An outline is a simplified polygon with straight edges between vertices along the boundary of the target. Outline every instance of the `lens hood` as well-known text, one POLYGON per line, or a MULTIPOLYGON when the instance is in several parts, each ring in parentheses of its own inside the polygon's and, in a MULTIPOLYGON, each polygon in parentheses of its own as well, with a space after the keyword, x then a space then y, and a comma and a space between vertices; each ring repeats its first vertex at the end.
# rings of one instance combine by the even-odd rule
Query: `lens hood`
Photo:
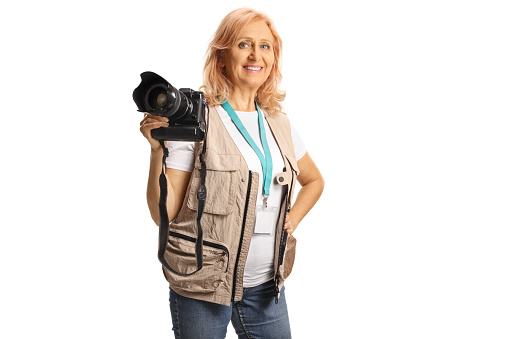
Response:
POLYGON ((182 104, 188 104, 186 103, 182 103, 182 94, 167 81, 156 73, 147 71, 140 74, 141 79, 142 79, 140 84, 133 92, 133 99, 137 106, 139 112, 146 112, 155 115, 167 116, 167 117, 171 116, 177 112, 182 104), (154 94, 154 90, 161 94, 165 94, 164 106, 158 106, 153 103, 152 97, 154 94))

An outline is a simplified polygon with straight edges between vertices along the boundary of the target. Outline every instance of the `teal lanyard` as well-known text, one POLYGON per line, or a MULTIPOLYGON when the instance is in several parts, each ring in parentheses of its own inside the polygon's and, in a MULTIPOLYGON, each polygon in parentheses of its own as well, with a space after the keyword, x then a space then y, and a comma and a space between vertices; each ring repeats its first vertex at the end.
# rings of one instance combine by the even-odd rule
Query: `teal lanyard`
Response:
POLYGON ((262 166, 263 174, 263 192, 265 208, 267 205, 267 199, 269 195, 271 182, 272 182, 272 172, 273 168, 272 159, 266 136, 263 120, 263 116, 255 100, 255 104, 257 109, 260 138, 263 149, 263 154, 254 141, 236 113, 228 102, 229 101, 225 101, 222 106, 231 118, 239 131, 258 156, 262 166))

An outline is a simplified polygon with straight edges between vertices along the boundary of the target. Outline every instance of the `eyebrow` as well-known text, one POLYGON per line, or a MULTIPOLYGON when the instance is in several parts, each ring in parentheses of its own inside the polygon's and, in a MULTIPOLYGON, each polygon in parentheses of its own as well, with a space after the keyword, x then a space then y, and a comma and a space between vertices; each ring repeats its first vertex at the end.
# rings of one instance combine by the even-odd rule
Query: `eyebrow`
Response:
MULTIPOLYGON (((253 41, 255 39, 251 37, 240 37, 236 40, 238 41, 239 40, 249 40, 253 41)), ((268 42, 272 44, 273 44, 273 41, 272 40, 264 39, 259 40, 262 42, 268 42)))

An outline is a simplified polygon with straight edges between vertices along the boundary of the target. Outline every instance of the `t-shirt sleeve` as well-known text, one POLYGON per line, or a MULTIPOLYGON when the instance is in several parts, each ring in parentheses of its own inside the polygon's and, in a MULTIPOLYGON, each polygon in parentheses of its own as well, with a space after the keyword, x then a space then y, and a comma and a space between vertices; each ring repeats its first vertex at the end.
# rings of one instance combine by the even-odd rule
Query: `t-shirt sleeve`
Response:
POLYGON ((194 158, 195 156, 194 151, 195 143, 187 141, 166 141, 166 147, 168 150, 168 156, 166 159, 166 167, 169 168, 180 170, 188 172, 192 172, 194 168, 194 158))
POLYGON ((301 159, 306 153, 307 151, 303 141, 300 135, 295 128, 291 124, 291 134, 294 146, 296 159, 297 161, 301 159))

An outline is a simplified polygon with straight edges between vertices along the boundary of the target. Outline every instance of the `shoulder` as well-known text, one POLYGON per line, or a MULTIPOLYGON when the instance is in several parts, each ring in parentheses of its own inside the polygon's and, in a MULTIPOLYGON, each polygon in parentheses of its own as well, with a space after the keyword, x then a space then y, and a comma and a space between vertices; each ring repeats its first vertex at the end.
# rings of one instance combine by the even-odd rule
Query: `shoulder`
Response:
POLYGON ((276 112, 278 113, 272 113, 264 112, 267 120, 270 120, 276 123, 289 124, 289 119, 286 113, 281 111, 276 112))
POLYGON ((276 128, 277 129, 284 133, 290 133, 291 129, 291 125, 288 117, 286 113, 281 112, 279 113, 267 113, 265 114, 267 123, 271 126, 272 129, 276 128))

